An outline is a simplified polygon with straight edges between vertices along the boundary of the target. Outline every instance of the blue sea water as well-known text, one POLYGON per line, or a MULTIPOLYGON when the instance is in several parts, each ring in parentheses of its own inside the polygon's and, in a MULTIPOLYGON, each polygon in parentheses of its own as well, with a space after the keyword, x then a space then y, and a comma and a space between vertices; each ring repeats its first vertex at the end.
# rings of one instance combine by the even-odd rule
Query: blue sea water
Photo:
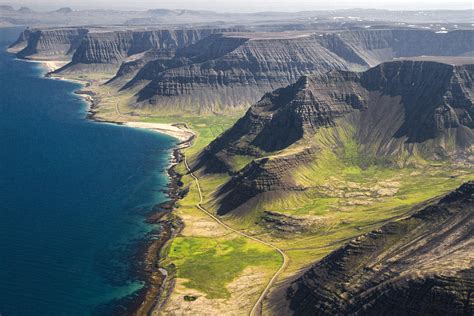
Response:
POLYGON ((73 92, 81 87, 74 83, 43 78, 44 71, 38 63, 16 60, 13 55, 6 52, 6 46, 15 40, 20 29, 0 29, 0 288, 0 315, 86 315, 106 312, 110 303, 131 295, 142 287, 143 282, 134 272, 134 256, 138 245, 154 227, 144 221, 152 206, 166 200, 165 190, 168 183, 166 170, 175 140, 161 134, 110 124, 93 122, 86 119, 87 104, 73 92))

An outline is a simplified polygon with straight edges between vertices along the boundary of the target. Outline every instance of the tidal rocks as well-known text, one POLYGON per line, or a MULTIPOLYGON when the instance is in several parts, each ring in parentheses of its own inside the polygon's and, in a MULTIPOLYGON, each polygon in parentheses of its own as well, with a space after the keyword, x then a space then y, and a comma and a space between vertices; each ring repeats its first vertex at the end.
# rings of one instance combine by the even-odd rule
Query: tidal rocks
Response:
POLYGON ((472 227, 474 223, 474 182, 468 182, 438 202, 432 203, 408 218, 387 224, 379 229, 355 239, 347 245, 332 253, 309 269, 287 289, 287 297, 290 310, 296 315, 322 315, 337 314, 366 315, 471 315, 474 311, 474 303, 472 293, 474 289, 474 255, 472 227))

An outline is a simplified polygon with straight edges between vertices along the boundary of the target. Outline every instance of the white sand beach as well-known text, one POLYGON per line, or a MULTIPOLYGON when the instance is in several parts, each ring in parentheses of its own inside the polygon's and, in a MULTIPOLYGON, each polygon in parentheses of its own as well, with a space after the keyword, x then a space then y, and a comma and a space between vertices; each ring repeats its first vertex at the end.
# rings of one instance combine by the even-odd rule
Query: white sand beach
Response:
POLYGON ((169 135, 176 138, 181 142, 189 141, 195 134, 191 130, 184 127, 178 127, 174 125, 170 124, 158 123, 136 122, 127 122, 123 124, 130 127, 148 129, 169 135))

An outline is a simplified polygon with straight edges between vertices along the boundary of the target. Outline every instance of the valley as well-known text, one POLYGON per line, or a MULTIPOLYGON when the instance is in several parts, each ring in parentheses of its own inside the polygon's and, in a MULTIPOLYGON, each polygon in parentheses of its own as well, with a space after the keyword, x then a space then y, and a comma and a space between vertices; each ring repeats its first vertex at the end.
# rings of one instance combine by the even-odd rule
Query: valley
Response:
MULTIPOLYGON (((181 154, 174 169, 179 176, 180 192, 173 211, 176 234, 159 252, 159 267, 167 270, 165 291, 150 314, 242 314, 244 310, 264 314, 284 315, 290 312, 304 314, 316 306, 309 293, 315 293, 325 301, 336 300, 326 293, 337 282, 327 270, 336 265, 341 266, 341 278, 352 284, 338 294, 338 312, 357 310, 372 297, 360 294, 375 286, 361 281, 364 269, 374 269, 369 251, 373 232, 388 236, 375 241, 375 249, 387 249, 398 253, 402 247, 396 243, 411 237, 408 227, 422 226, 413 238, 428 234, 439 222, 426 224, 420 216, 437 203, 448 203, 457 193, 442 197, 459 187, 468 206, 458 214, 472 219, 471 184, 462 184, 474 180, 473 30, 455 30, 439 33, 419 28, 342 29, 338 26, 328 30, 261 32, 236 26, 208 28, 143 30, 140 26, 118 31, 111 28, 63 28, 26 30, 10 48, 20 58, 47 61, 64 61, 65 65, 49 73, 50 77, 87 82, 80 93, 93 98, 89 117, 98 121, 134 124, 152 123, 172 125, 184 132, 181 154), (340 252, 358 267, 353 274, 341 262, 340 252), (362 248, 363 259, 353 259, 348 247, 362 248), (327 277, 322 289, 313 284, 314 274, 327 277), (278 271, 277 277, 268 292, 263 290, 278 271), (274 248, 281 249, 287 260, 284 265, 282 255, 274 248), (263 291, 263 301, 256 305, 263 291)), ((373 303, 373 311, 378 312, 387 298, 374 291, 379 303, 373 303)), ((428 263, 449 265, 450 261, 435 257, 428 263)), ((391 263, 388 253, 376 263, 380 266, 391 263)), ((472 269, 472 260, 463 268, 472 269)))

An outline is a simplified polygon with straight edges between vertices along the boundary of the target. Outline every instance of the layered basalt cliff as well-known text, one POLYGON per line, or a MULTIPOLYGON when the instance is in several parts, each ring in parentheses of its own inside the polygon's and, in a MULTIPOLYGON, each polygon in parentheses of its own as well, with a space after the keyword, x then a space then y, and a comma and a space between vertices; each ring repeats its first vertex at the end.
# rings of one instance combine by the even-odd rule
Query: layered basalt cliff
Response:
POLYGON ((132 106, 156 106, 171 112, 224 112, 230 109, 243 109, 256 102, 262 94, 295 82, 302 75, 324 73, 332 69, 351 70, 364 70, 381 62, 400 57, 428 55, 445 56, 473 56, 473 31, 465 30, 437 33, 426 30, 388 29, 378 30, 374 29, 333 32, 244 32, 235 28, 205 28, 157 30, 150 29, 76 28, 56 29, 26 30, 12 47, 23 58, 33 58, 71 60, 69 64, 56 72, 61 73, 104 72, 112 74, 114 84, 120 89, 136 92, 136 99, 132 106))
POLYGON ((182 51, 178 58, 186 58, 186 65, 179 64, 175 67, 158 72, 153 76, 145 76, 151 71, 141 71, 133 81, 150 81, 138 94, 138 102, 146 101, 150 104, 160 107, 176 107, 192 109, 188 103, 192 98, 194 110, 213 112, 220 112, 227 108, 244 108, 254 101, 263 93, 294 82, 303 74, 320 71, 325 71, 336 68, 341 69, 347 69, 345 61, 316 43, 314 36, 303 36, 295 38, 253 38, 245 35, 227 35, 204 40, 208 43, 197 43, 196 46, 219 47, 219 50, 207 50, 201 51, 193 47, 182 51))
POLYGON ((18 58, 41 59, 69 60, 83 39, 87 35, 88 30, 84 28, 60 28, 56 29, 36 29, 32 30, 28 29, 21 33, 17 41, 10 46, 9 50, 17 53, 18 58))
POLYGON ((59 28, 57 29, 27 29, 21 33, 17 41, 10 46, 10 51, 15 52, 19 58, 68 60, 72 62, 56 72, 61 73, 95 72, 100 71, 113 72, 117 71, 123 61, 131 62, 118 72, 117 77, 126 75, 133 69, 133 75, 138 70, 148 61, 162 58, 164 55, 168 58, 174 57, 175 51, 179 48, 190 45, 214 33, 219 33, 227 31, 234 31, 238 29, 204 28, 182 29, 158 29, 154 30, 134 29, 94 28, 59 28))
POLYGON ((357 144, 360 155, 395 164, 404 163, 412 156, 422 159, 453 159, 471 153, 474 145, 474 108, 473 83, 474 65, 456 66, 434 62, 412 61, 386 62, 365 72, 333 71, 323 74, 303 77, 294 84, 267 94, 247 111, 246 115, 207 147, 194 167, 208 173, 230 173, 234 177, 218 192, 219 212, 226 213, 237 208, 263 192, 300 190, 305 189, 293 184, 292 172, 308 163, 314 163, 323 149, 328 149, 338 154, 349 136, 357 144), (237 156, 245 156, 254 161, 238 172, 229 163, 237 156), (326 140, 320 143, 314 137, 319 133, 324 133, 326 140), (352 132, 348 135, 340 133, 341 128, 352 132))
MULTIPOLYGON (((226 29, 191 29, 161 30, 135 30, 113 31, 91 32, 85 36, 73 56, 71 63, 58 71, 59 72, 115 71, 119 68, 121 63, 131 56, 147 52, 154 51, 160 58, 160 53, 173 56, 176 49, 190 45, 214 33, 219 33, 227 30, 226 29)), ((155 59, 150 55, 145 55, 146 58, 155 59)), ((139 60, 142 56, 138 56, 132 60, 139 60)), ((123 70, 117 76, 124 74, 123 70)))
POLYGON ((472 43, 474 31, 455 31, 447 33, 438 33, 420 30, 355 30, 337 33, 333 32, 315 34, 298 32, 282 33, 240 33, 228 34, 205 39, 180 51, 175 58, 164 67, 161 62, 149 62, 125 88, 145 86, 137 94, 138 105, 150 105, 165 108, 173 108, 215 112, 234 107, 243 107, 256 101, 259 95, 294 82, 302 75, 320 73, 333 69, 360 70, 397 57, 426 55, 445 56, 461 56, 472 55, 474 50, 472 43))
POLYGON ((288 288, 287 297, 290 310, 296 315, 326 315, 330 314, 373 315, 390 315, 394 314, 415 315, 472 315, 474 311, 474 303, 472 293, 474 289, 474 253, 472 227, 474 223, 474 182, 469 182, 437 202, 425 207, 410 217, 402 220, 389 223, 377 230, 357 238, 342 248, 332 253, 312 267, 288 288))

